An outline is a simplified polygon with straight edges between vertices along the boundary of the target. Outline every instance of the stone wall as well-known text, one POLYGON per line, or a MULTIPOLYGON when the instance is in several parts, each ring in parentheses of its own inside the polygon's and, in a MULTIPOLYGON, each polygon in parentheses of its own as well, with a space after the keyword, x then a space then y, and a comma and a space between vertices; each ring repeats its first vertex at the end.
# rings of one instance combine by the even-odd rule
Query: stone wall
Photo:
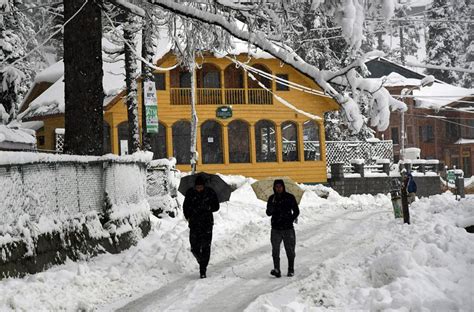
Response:
POLYGON ((148 156, 102 157, 87 157, 25 153, 16 154, 0 152, 0 235, 0 278, 38 272, 52 265, 64 262, 66 258, 75 259, 92 256, 105 251, 116 253, 129 247, 150 231, 149 216, 150 208, 146 199, 146 165, 148 156))

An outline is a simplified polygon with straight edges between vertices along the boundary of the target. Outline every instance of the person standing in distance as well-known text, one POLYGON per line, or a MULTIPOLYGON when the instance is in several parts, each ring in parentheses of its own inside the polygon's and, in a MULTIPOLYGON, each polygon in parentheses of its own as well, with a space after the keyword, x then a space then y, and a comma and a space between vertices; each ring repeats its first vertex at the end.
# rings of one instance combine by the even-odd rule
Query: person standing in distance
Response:
POLYGON ((188 222, 190 232, 189 241, 190 239, 191 251, 199 264, 200 272, 200 278, 206 278, 206 272, 210 257, 211 250, 213 223, 213 212, 219 211, 219 202, 215 191, 211 188, 205 186, 205 179, 201 176, 197 176, 195 182, 195 186, 187 191, 183 205, 183 211, 185 218, 188 222))
POLYGON ((269 198, 267 205, 266 214, 271 217, 271 235, 272 253, 274 268, 270 273, 272 275, 276 277, 281 277, 280 262, 280 250, 281 242, 283 241, 288 260, 288 269, 287 276, 292 277, 294 274, 295 248, 296 242, 296 237, 293 224, 299 215, 300 211, 296 200, 294 196, 286 191, 284 181, 279 179, 274 181, 273 188, 274 193, 269 198))

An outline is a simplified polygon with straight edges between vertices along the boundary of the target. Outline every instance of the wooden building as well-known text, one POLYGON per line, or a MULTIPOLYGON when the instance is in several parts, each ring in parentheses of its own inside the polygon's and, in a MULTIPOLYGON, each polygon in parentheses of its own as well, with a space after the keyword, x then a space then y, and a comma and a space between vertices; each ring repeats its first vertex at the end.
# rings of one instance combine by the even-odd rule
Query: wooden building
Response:
MULTIPOLYGON (((197 148, 199 155, 197 170, 201 171, 243 175, 259 179, 270 176, 288 176, 299 182, 313 183, 326 182, 325 132, 323 118, 325 111, 340 109, 335 100, 320 93, 303 92, 297 88, 289 87, 287 81, 318 91, 322 90, 313 80, 290 66, 268 55, 259 58, 240 53, 232 58, 251 66, 255 72, 250 76, 230 58, 208 54, 195 60, 200 65, 196 72, 196 107, 198 118, 197 148), (310 119, 302 111, 321 117, 319 119, 310 119), (291 103, 301 111, 291 109, 284 103, 291 103)), ((172 70, 154 73, 158 107, 159 131, 151 136, 154 158, 176 157, 177 168, 183 171, 190 171, 191 97, 191 73, 178 67, 172 70)), ((128 124, 124 90, 116 95, 108 98, 104 104, 104 142, 108 151, 117 154, 128 153, 128 124)), ((29 110, 26 102, 22 109, 26 120, 44 120, 44 127, 37 132, 39 148, 54 150, 60 139, 57 129, 64 128, 63 112, 54 109, 46 115, 42 109, 29 110), (33 112, 42 111, 41 115, 33 112)), ((175 56, 170 51, 161 57, 157 63, 161 67, 172 67, 176 62, 175 56)))

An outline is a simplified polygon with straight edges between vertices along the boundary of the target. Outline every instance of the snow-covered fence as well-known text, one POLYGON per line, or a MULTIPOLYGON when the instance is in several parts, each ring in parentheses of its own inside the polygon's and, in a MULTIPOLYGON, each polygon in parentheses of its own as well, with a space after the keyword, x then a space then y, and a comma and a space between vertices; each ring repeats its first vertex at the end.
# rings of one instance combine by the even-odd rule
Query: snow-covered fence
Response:
POLYGON ((95 157, 87 157, 11 152, 13 153, 1 153, 0 170, 0 222, 0 226, 11 226, 24 214, 28 215, 31 222, 39 223, 41 219, 71 218, 91 212, 101 213, 104 207, 106 193, 110 204, 119 207, 130 204, 139 204, 144 201, 146 185, 146 164, 132 157, 128 159, 95 157))
POLYGON ((347 166, 349 166, 352 159, 363 159, 366 165, 374 165, 378 159, 389 159, 392 164, 393 162, 393 144, 391 140, 379 141, 381 140, 371 140, 367 141, 326 141, 326 153, 327 167, 329 168, 332 163, 343 163, 347 166))
POLYGON ((146 199, 146 165, 151 159, 150 153, 135 154, 121 157, 111 156, 96 157, 13 152, 0 152, 0 232, 0 279, 5 276, 13 276, 40 271, 52 263, 61 263, 67 258, 76 259, 82 254, 94 255, 104 250, 111 252, 118 252, 129 247, 149 231, 149 218, 150 208, 146 199))
POLYGON ((175 169, 176 159, 172 158, 171 160, 165 159, 154 160, 150 162, 148 169, 147 182, 147 188, 146 190, 148 203, 153 214, 158 215, 164 212, 173 217, 177 215, 179 206, 177 196, 179 181, 179 172, 175 169))

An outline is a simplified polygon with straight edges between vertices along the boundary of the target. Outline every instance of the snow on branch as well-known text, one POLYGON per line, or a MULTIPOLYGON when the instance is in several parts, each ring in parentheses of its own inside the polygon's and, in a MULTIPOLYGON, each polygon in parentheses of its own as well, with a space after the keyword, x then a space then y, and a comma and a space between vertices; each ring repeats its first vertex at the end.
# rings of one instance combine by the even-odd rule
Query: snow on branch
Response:
MULTIPOLYGON (((352 74, 353 81, 348 80, 346 76, 356 67, 362 67, 362 71, 366 70, 362 60, 358 60, 349 66, 339 71, 333 72, 326 71, 323 73, 316 67, 307 63, 290 48, 270 40, 267 34, 258 30, 249 31, 247 27, 238 24, 236 20, 218 11, 206 11, 197 5, 189 5, 167 0, 148 0, 148 2, 178 15, 199 21, 206 24, 217 26, 225 30, 233 36, 257 47, 312 78, 323 89, 325 93, 331 95, 344 109, 348 118, 350 129, 354 132, 358 132, 363 124, 363 117, 354 100, 345 95, 339 93, 329 82, 331 81, 349 87, 353 90, 368 93, 374 98, 374 105, 371 110, 372 124, 377 126, 378 130, 384 130, 388 127, 389 119, 389 108, 405 110, 407 105, 392 98, 387 90, 380 86, 375 87, 364 78, 359 75, 352 74)), ((357 7, 353 15, 347 15, 346 6, 339 6, 339 10, 342 14, 340 22, 344 29, 344 22, 351 22, 352 32, 361 32, 362 23, 355 23, 365 17, 361 14, 363 7, 357 7), (352 21, 346 20, 344 18, 352 19, 352 21)), ((387 7, 383 7, 384 15, 389 15, 391 9, 388 3, 393 0, 382 0, 387 7)), ((345 34, 349 37, 349 31, 345 34)), ((140 14, 139 10, 134 10, 140 14)), ((127 1, 119 1, 123 3, 127 1)))

